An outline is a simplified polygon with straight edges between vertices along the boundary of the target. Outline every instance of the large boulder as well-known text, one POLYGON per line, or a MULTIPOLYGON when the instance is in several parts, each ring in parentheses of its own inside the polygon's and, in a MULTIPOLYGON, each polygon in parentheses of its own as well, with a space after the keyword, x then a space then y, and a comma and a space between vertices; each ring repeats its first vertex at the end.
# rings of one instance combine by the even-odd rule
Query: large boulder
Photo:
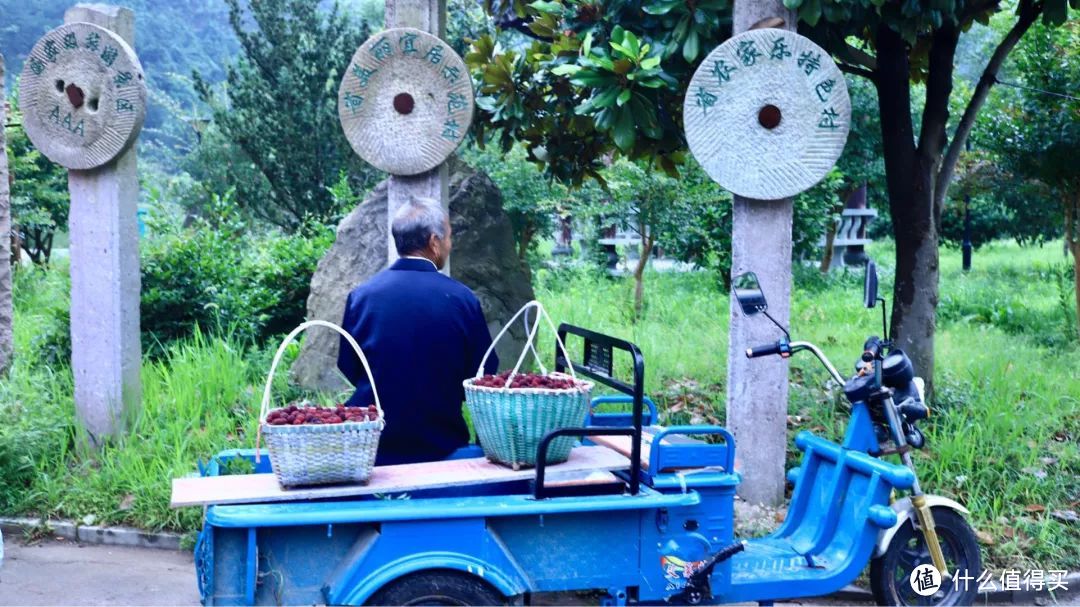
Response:
MULTIPOLYGON (((450 178, 450 212, 454 244, 451 259, 451 275, 473 290, 480 301, 493 338, 519 308, 534 297, 527 269, 517 258, 509 219, 503 209, 501 192, 487 175, 455 161, 450 178)), ((387 266, 387 184, 384 180, 338 225, 335 243, 320 261, 312 279, 306 318, 341 323, 348 292, 387 266)), ((298 357, 292 366, 292 379, 307 389, 340 391, 351 387, 336 369, 339 338, 327 330, 316 329, 308 332, 298 357)), ((503 364, 515 361, 524 344, 525 332, 520 322, 497 346, 497 352, 503 364)))

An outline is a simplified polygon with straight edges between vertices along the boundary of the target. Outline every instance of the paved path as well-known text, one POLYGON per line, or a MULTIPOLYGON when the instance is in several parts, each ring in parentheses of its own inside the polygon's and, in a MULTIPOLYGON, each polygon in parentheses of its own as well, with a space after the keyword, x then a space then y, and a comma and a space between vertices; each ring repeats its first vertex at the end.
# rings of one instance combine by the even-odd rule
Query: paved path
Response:
MULTIPOLYGON (((48 540, 25 547, 20 539, 7 536, 4 547, 5 551, 3 563, 0 567, 0 606, 19 605, 45 606, 62 605, 167 605, 198 606, 199 602, 191 553, 148 549, 76 544, 72 542, 48 540)), ((586 594, 552 593, 537 596, 536 604, 561 606, 595 603, 596 599, 586 594)), ((776 604, 780 606, 860 604, 834 600, 807 599, 794 602, 776 604)), ((1060 597, 1057 605, 1080 606, 1080 592, 1067 597, 1060 597)), ((1035 604, 1054 605, 1055 601, 1041 598, 1035 604)))
POLYGON ((0 605, 200 605, 191 553, 121 547, 81 545, 70 542, 45 541, 25 547, 19 539, 8 536, 5 540, 4 560, 0 570, 0 605))

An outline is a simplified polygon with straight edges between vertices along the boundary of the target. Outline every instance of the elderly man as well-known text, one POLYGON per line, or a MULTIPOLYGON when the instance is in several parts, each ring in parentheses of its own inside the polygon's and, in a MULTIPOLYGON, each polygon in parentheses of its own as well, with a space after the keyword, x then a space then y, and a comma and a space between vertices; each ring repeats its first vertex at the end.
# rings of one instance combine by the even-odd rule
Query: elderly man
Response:
MULTIPOLYGON (((391 232, 400 259, 349 294, 342 326, 355 338, 368 359, 386 417, 386 427, 381 436, 376 465, 384 465, 439 460, 468 443, 469 434, 462 413, 464 393, 461 381, 474 375, 492 340, 476 295, 463 284, 439 272, 445 265, 451 250, 451 229, 447 215, 437 200, 413 198, 394 213, 391 232)), ((357 389, 346 405, 367 406, 375 401, 360 361, 342 338, 338 361, 339 369, 357 389)), ((499 364, 494 352, 485 365, 485 373, 495 373, 499 364)))

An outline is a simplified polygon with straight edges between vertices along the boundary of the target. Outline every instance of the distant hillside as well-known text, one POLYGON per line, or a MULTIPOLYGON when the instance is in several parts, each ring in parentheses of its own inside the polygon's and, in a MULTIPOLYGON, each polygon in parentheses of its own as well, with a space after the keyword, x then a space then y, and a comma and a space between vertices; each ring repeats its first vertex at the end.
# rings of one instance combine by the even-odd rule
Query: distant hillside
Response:
MULTIPOLYGON (((238 46, 229 24, 227 8, 223 0, 123 0, 117 3, 135 10, 136 24, 135 47, 145 71, 152 96, 147 124, 150 129, 159 126, 169 118, 159 96, 166 95, 188 108, 194 99, 194 94, 186 80, 195 68, 211 80, 224 79, 224 66, 235 58, 238 46)), ((69 0, 0 0, 0 49, 6 60, 6 87, 10 92, 28 53, 41 35, 62 24, 64 11, 76 2, 69 0)))

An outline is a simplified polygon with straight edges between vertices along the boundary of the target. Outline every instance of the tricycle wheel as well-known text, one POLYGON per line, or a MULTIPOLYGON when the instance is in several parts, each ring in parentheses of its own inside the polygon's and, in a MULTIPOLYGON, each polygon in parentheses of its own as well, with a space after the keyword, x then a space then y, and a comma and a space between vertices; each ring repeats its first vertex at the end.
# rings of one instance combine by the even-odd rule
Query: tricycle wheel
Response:
POLYGON ((878 605, 912 606, 918 605, 940 607, 958 605, 972 605, 976 597, 978 584, 972 580, 961 580, 958 584, 953 582, 952 577, 958 570, 962 576, 978 577, 981 572, 981 556, 976 536, 964 518, 952 509, 938 507, 932 509, 936 529, 948 572, 942 572, 941 588, 934 595, 924 596, 917 593, 911 584, 911 574, 918 565, 931 564, 932 560, 922 533, 916 530, 912 519, 907 520, 893 537, 884 554, 872 561, 870 571, 871 588, 878 605))
POLYGON ((503 595, 490 585, 472 575, 452 570, 433 570, 414 573, 402 577, 388 584, 376 592, 368 601, 367 605, 450 605, 454 606, 505 605, 508 601, 503 595))

